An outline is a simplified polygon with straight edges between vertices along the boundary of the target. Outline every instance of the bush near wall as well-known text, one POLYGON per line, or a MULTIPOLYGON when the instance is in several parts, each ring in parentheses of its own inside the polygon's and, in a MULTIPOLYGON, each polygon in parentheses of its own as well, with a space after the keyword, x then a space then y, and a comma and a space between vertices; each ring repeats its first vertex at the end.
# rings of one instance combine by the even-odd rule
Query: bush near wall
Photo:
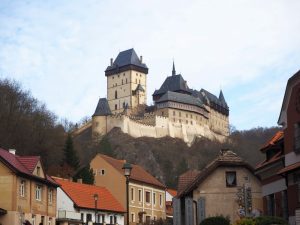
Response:
POLYGON ((284 219, 277 217, 265 216, 261 216, 263 217, 251 218, 245 218, 237 222, 236 225, 288 225, 287 221, 284 220, 284 219))
POLYGON ((230 221, 229 219, 222 216, 216 216, 214 217, 210 217, 203 220, 200 224, 201 225, 230 225, 230 221))

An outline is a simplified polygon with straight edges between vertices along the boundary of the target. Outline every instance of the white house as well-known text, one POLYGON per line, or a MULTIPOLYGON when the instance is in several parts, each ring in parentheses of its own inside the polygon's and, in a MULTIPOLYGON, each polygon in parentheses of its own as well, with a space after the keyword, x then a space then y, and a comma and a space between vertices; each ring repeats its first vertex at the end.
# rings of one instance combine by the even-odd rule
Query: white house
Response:
POLYGON ((73 182, 62 178, 52 177, 60 186, 57 190, 57 221, 60 225, 79 224, 91 224, 95 222, 98 223, 113 224, 124 225, 124 216, 125 210, 122 206, 113 196, 106 188, 97 186, 73 182))

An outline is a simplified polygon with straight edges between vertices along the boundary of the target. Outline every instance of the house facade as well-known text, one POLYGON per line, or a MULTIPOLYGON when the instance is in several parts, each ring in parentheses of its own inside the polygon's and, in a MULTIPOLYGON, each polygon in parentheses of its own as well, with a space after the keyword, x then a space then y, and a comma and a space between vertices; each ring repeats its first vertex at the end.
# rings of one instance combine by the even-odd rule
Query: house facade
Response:
MULTIPOLYGON (((165 202, 165 186, 141 167, 137 165, 132 165, 132 169, 129 184, 129 217, 130 224, 137 224, 140 220, 140 216, 143 222, 154 220, 163 219, 166 219, 165 202)), ((126 180, 122 168, 126 160, 118 160, 102 154, 98 154, 91 160, 90 166, 93 170, 95 175, 95 184, 99 186, 103 186, 110 190, 114 197, 118 199, 123 207, 126 209, 126 180)))
POLYGON ((91 224, 95 223, 120 225, 124 225, 124 216, 125 210, 120 203, 106 188, 97 186, 73 182, 66 179, 54 177, 53 178, 60 186, 57 191, 57 196, 58 200, 57 205, 57 224, 61 225, 86 224, 91 224), (95 195, 97 195, 97 200, 95 200, 95 195))
POLYGON ((0 224, 8 224, 21 225, 27 220, 34 225, 42 224, 55 225, 56 215, 56 207, 57 183, 46 174, 40 161, 40 157, 36 156, 17 156, 15 150, 8 151, 0 148, 0 209, 0 224))
POLYGON ((226 150, 222 150, 216 159, 211 162, 202 170, 197 172, 193 171, 185 173, 179 180, 183 182, 182 184, 179 183, 180 190, 178 190, 178 195, 173 200, 173 206, 174 210, 173 217, 173 225, 197 225, 203 220, 208 217, 219 215, 229 216, 232 224, 241 217, 250 215, 254 213, 258 214, 263 209, 261 194, 261 184, 259 179, 254 173, 254 169, 232 151, 226 150))
POLYGON ((284 135, 283 131, 278 131, 260 150, 265 156, 265 160, 259 163, 256 167, 256 174, 260 176, 262 181, 263 210, 263 212, 265 215, 281 217, 288 220, 288 210, 287 187, 285 178, 277 172, 284 168, 284 135))
POLYGON ((300 224, 300 71, 299 71, 295 74, 288 80, 283 101, 278 122, 278 125, 282 125, 284 136, 284 167, 276 173, 281 176, 285 179, 287 187, 288 216, 290 224, 300 224))

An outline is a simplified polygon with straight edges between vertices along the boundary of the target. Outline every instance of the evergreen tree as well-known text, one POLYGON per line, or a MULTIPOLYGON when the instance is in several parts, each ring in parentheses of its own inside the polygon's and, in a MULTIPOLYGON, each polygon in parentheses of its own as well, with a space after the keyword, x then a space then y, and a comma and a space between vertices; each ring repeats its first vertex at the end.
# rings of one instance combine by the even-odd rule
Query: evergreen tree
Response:
POLYGON ((69 134, 68 134, 63 151, 64 153, 64 159, 63 163, 65 163, 72 167, 75 170, 79 168, 79 158, 78 158, 76 150, 74 148, 72 136, 69 134))
POLYGON ((83 168, 74 176, 74 180, 81 179, 82 179, 82 182, 86 184, 94 184, 94 175, 93 171, 90 167, 89 165, 88 165, 83 168))

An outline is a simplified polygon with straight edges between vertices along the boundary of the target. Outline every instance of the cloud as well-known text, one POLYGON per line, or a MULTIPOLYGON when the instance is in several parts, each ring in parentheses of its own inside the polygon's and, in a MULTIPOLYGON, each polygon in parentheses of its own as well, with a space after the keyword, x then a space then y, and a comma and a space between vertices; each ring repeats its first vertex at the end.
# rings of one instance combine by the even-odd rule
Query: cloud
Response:
POLYGON ((299 69, 300 51, 300 30, 299 1, 195 1, 184 2, 180 1, 100 1, 96 0, 76 1, 30 1, 3 1, 0 7, 0 73, 2 77, 9 76, 18 80, 38 98, 43 101, 60 116, 69 118, 75 122, 84 116, 93 114, 98 98, 106 95, 106 81, 104 71, 111 57, 115 58, 119 51, 134 47, 138 54, 142 55, 149 68, 148 83, 148 99, 150 104, 151 95, 171 72, 172 59, 174 58, 177 72, 181 72, 191 88, 197 89, 204 88, 218 94, 221 85, 231 110, 231 121, 239 128, 243 129, 261 125, 266 126, 276 124, 284 89, 286 80, 299 69), (246 114, 250 111, 253 118, 248 118, 238 113, 246 114), (266 108, 273 117, 262 113, 266 108), (277 102, 272 107, 268 107, 273 100, 277 102), (250 100, 251 104, 240 104, 250 100), (271 91, 276 92, 276 97, 271 91))

